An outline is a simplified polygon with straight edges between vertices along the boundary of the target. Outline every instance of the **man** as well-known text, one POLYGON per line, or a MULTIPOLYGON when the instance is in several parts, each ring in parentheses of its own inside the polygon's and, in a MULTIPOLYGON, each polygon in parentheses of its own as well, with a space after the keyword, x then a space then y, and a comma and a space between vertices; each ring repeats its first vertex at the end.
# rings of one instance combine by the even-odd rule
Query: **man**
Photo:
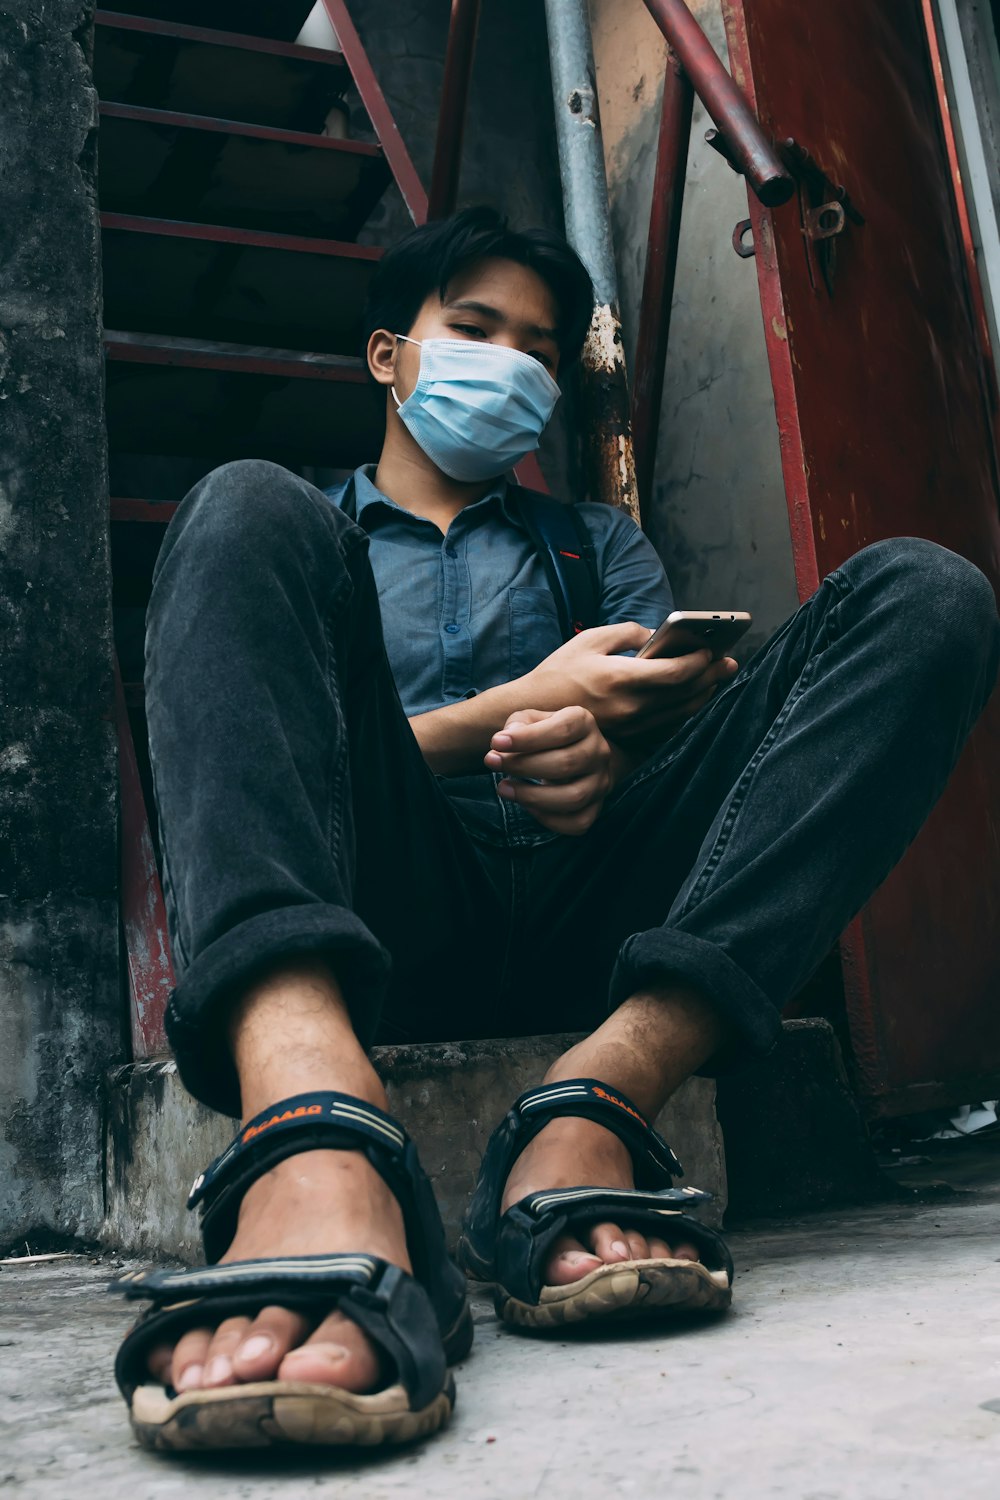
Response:
POLYGON ((148 618, 147 701, 172 940, 180 979, 166 1019, 183 1081, 205 1103, 243 1116, 245 1131, 200 1185, 211 1271, 141 1283, 161 1309, 133 1338, 120 1370, 139 1436, 154 1447, 289 1438, 372 1442, 433 1429, 451 1408, 443 1360, 468 1346, 464 1300, 443 1267, 439 1225, 365 1051, 378 1034, 395 1040, 594 1028, 506 1118, 490 1146, 462 1245, 465 1266, 498 1282, 498 1306, 511 1321, 536 1327, 641 1305, 724 1306, 729 1296, 729 1258, 669 1189, 674 1159, 644 1125, 689 1075, 767 1052, 778 1035, 781 1010, 911 841, 940 792, 996 678, 1000 636, 992 589, 970 563, 927 542, 902 539, 872 545, 836 571, 743 670, 704 651, 661 661, 633 657, 673 604, 655 551, 627 517, 597 504, 578 507, 597 553, 601 623, 564 642, 550 580, 505 472, 536 444, 591 320, 592 292, 584 267, 556 236, 513 232, 489 209, 418 229, 384 258, 373 284, 367 331, 368 369, 385 392, 386 434, 381 456, 331 498, 268 462, 233 463, 202 480, 178 512, 161 551, 148 618))

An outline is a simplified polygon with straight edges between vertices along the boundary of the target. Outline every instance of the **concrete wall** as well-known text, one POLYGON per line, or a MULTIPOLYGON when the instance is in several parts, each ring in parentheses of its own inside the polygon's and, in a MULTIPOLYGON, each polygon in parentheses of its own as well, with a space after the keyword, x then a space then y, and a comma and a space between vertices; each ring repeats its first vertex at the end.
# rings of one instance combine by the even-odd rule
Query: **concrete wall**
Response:
MULTIPOLYGON (((759 644, 796 606, 787 516, 754 261, 738 259, 730 244, 734 224, 747 216, 746 185, 703 140, 710 121, 696 101, 665 384, 650 531, 670 573, 679 605, 691 608, 733 607, 752 610, 756 622, 749 646, 759 644)), ((665 60, 665 43, 641 0, 591 0, 595 56, 619 277, 626 353, 630 368, 634 357, 665 60)), ((720 0, 689 0, 690 6, 728 66, 720 0)))
MULTIPOLYGON (((227 1147, 237 1124, 195 1102, 180 1085, 174 1062, 155 1062, 121 1067, 110 1080, 107 1151, 108 1215, 100 1236, 109 1244, 128 1253, 176 1256, 189 1262, 201 1254, 198 1218, 184 1210, 183 1192, 208 1162, 227 1147)), ((455 1243, 490 1134, 517 1096, 540 1080, 553 1056, 580 1038, 572 1035, 374 1048, 373 1061, 386 1085, 390 1111, 416 1140, 424 1168, 434 1186, 449 1242, 455 1243)), ((721 1225, 727 1202, 726 1165, 715 1107, 715 1083, 693 1077, 674 1095, 656 1122, 686 1168, 681 1186, 695 1186, 714 1195, 714 1201, 698 1211, 707 1224, 721 1225)))
POLYGON ((99 249, 95 197, 95 103, 87 60, 88 30, 76 0, 8 0, 0 13, 0 1247, 42 1228, 91 1236, 103 1216, 100 1077, 121 1051, 117 939, 115 753, 112 723, 110 600, 99 300, 99 249))

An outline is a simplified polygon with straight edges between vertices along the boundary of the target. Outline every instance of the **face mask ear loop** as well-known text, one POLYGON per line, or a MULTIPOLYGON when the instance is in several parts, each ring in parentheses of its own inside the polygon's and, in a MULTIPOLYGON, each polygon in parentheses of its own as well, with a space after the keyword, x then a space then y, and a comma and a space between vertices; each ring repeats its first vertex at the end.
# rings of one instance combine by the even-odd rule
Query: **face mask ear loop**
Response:
MULTIPOLYGON (((409 342, 419 347, 423 346, 421 341, 414 340, 404 335, 394 334, 393 336, 399 341, 409 342)), ((390 390, 397 409, 401 407, 402 404, 395 390, 394 384, 390 390)))

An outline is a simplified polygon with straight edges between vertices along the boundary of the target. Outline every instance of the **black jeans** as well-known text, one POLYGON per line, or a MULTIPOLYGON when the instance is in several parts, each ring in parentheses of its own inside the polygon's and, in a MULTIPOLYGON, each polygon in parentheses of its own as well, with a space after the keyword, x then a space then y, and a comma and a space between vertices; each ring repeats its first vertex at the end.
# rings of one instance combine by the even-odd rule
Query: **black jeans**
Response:
POLYGON ((215 471, 190 493, 170 526, 158 562, 147 621, 147 704, 171 940, 179 977, 166 1022, 185 1086, 210 1106, 238 1113, 238 1085, 225 1041, 225 1007, 245 985, 286 959, 322 955, 337 973, 362 1043, 585 1029, 639 988, 679 980, 707 992, 732 1023, 736 1053, 766 1053, 778 1036, 780 1012, 913 839, 942 789, 997 676, 1000 633, 992 587, 971 563, 926 541, 899 538, 870 546, 839 568, 732 681, 657 754, 617 788, 587 836, 557 837, 501 799, 467 803, 426 767, 390 677, 365 535, 310 484, 267 462, 242 461, 215 471))

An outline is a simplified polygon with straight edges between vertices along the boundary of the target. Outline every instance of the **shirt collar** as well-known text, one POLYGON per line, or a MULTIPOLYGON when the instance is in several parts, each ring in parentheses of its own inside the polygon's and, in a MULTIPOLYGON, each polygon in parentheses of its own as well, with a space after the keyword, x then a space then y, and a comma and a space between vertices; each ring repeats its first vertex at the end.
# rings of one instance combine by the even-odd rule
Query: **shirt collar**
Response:
MULTIPOLYGON (((399 505, 380 491, 374 483, 377 465, 369 464, 360 467, 354 472, 355 514, 358 524, 370 531, 372 521, 379 510, 385 510, 418 520, 423 519, 399 505), (362 519, 366 511, 371 512, 367 519, 362 519)), ((473 511, 505 501, 508 487, 506 478, 501 476, 490 490, 478 501, 467 507, 466 510, 473 511)), ((511 518, 509 508, 504 504, 503 508, 506 515, 511 518)))

